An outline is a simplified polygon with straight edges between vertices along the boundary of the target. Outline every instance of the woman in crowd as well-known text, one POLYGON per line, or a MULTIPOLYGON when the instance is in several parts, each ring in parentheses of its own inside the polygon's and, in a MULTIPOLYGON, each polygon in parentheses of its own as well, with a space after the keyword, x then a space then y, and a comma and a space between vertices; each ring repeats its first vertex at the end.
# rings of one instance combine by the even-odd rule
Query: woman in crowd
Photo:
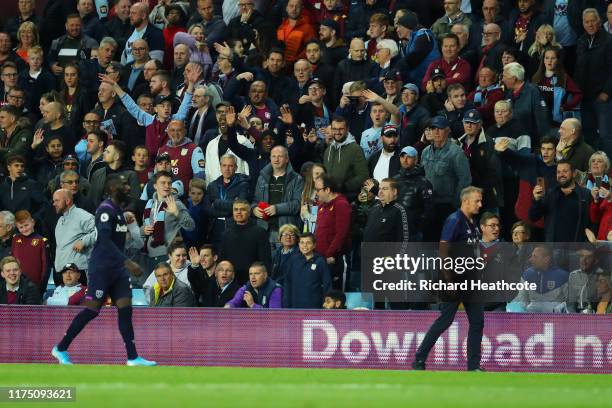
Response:
POLYGON ((597 151, 590 156, 589 163, 589 171, 584 173, 579 171, 577 182, 582 186, 590 190, 596 187, 598 187, 608 191, 610 190, 610 160, 606 153, 602 151, 597 151))
POLYGON ((529 62, 526 73, 527 77, 530 77, 537 71, 543 57, 546 49, 552 48, 560 51, 562 47, 556 40, 555 31, 551 25, 545 24, 537 28, 535 41, 529 49, 527 53, 529 57, 529 62))
POLYGON ((299 251, 297 247, 298 241, 298 237, 300 233, 299 229, 294 224, 284 224, 279 229, 279 240, 280 244, 273 253, 272 258, 272 278, 280 284, 282 284, 287 271, 285 267, 289 258, 299 251))
POLYGON ((94 100, 88 90, 84 89, 80 86, 80 68, 74 63, 69 63, 64 67, 63 80, 61 90, 61 95, 65 101, 66 113, 66 124, 71 127, 75 135, 80 135, 82 131, 82 124, 84 116, 91 110, 94 104, 94 100))
POLYGON ((212 61, 208 47, 205 41, 205 34, 204 25, 197 23, 190 26, 187 33, 181 32, 177 32, 174 37, 173 44, 175 48, 179 44, 183 44, 190 48, 191 53, 190 60, 192 62, 196 62, 202 65, 203 69, 203 78, 209 78, 212 68, 212 61))
POLYGON ((27 64, 28 61, 28 50, 33 47, 39 44, 39 34, 37 26, 31 21, 26 21, 20 25, 17 35, 18 45, 15 51, 27 64))
POLYGON ((317 218, 318 204, 316 198, 316 192, 314 186, 314 181, 322 175, 326 173, 325 167, 320 163, 314 163, 308 172, 306 173, 304 181, 304 189, 302 194, 300 215, 304 225, 304 232, 309 232, 314 233, 317 218))
POLYGON ((551 113, 552 122, 557 128, 564 119, 578 116, 579 106, 582 99, 582 92, 567 73, 561 59, 561 50, 558 48, 547 48, 544 52, 537 72, 533 75, 532 82, 537 85, 544 100, 551 113))

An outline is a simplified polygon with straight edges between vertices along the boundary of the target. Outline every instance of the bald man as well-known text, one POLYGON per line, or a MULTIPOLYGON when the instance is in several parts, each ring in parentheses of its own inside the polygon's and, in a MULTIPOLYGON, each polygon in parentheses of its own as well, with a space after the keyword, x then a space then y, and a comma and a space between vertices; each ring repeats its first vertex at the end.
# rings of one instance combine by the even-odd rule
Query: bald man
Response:
POLYGON ((167 144, 159 149, 157 156, 165 153, 169 155, 171 161, 172 167, 171 171, 174 177, 182 181, 185 189, 189 188, 189 181, 194 177, 205 179, 205 159, 202 149, 198 146, 190 139, 185 137, 186 133, 186 128, 184 120, 172 119, 168 125, 166 131, 169 137, 167 144))
POLYGON ((63 151, 64 154, 74 154, 74 150, 77 140, 71 127, 65 125, 64 117, 65 115, 65 108, 63 104, 59 102, 52 102, 42 107, 41 112, 45 126, 37 131, 34 136, 33 148, 44 148, 47 141, 51 139, 54 136, 60 136, 64 150, 63 151))
POLYGON ((145 2, 138 2, 131 6, 129 16, 131 25, 135 28, 128 38, 121 57, 121 63, 126 65, 134 61, 134 57, 133 52, 134 42, 139 39, 145 39, 149 47, 150 57, 162 61, 164 60, 164 52, 165 42, 162 31, 148 21, 149 5, 145 2))
POLYGON ((144 70, 145 64, 150 60, 148 43, 142 39, 138 39, 132 45, 132 52, 134 59, 134 61, 126 66, 129 73, 128 82, 128 90, 133 91, 136 86, 145 83, 144 70))
POLYGON ((56 271, 62 270, 64 266, 70 263, 75 263, 82 270, 87 270, 89 257, 97 236, 94 216, 86 211, 74 205, 72 192, 66 189, 58 189, 53 195, 53 206, 56 212, 60 217, 55 228, 56 250, 55 261, 54 266, 56 271))

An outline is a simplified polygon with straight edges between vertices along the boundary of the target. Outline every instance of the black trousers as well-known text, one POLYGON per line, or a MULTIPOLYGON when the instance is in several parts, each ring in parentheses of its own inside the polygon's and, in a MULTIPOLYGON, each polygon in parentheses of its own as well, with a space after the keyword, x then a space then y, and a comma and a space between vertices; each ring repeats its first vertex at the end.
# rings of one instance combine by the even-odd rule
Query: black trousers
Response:
MULTIPOLYGON (((484 324, 484 311, 483 304, 479 303, 464 303, 465 310, 469 321, 469 327, 467 345, 467 366, 468 370, 479 368, 481 359, 481 346, 484 324)), ((452 323, 460 303, 459 301, 441 303, 441 313, 429 329, 423 341, 420 345, 416 353, 415 359, 419 361, 426 361, 430 351, 434 346, 439 337, 448 329, 452 323)))

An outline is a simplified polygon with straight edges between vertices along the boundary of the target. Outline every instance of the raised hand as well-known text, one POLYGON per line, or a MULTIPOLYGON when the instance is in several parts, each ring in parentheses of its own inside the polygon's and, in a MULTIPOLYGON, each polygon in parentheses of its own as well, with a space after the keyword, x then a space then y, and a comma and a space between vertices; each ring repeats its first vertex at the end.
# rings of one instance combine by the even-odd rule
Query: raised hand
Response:
POLYGON ((199 252, 195 247, 191 247, 190 249, 189 247, 189 255, 190 261, 192 265, 196 266, 200 264, 201 258, 199 252))
POLYGON ((43 141, 44 139, 44 130, 41 128, 39 128, 34 134, 33 138, 33 142, 31 146, 32 150, 33 149, 37 148, 43 141))
POLYGON ((234 106, 229 106, 226 111, 226 122, 227 126, 231 128, 235 125, 236 121, 236 114, 234 106))
POLYGON ((166 207, 166 212, 172 215, 176 216, 179 212, 176 200, 173 195, 169 195, 165 200, 167 206, 166 207))
POLYGON ((231 49, 225 41, 223 45, 219 43, 214 43, 213 45, 215 49, 219 54, 224 56, 228 58, 230 58, 232 53, 231 49))
POLYGON ((192 69, 187 72, 186 71, 186 76, 187 82, 191 85, 195 85, 198 81, 202 73, 202 69, 201 65, 197 64, 191 64, 192 69))
POLYGON ((499 138, 495 143, 495 147, 494 147, 496 151, 501 152, 505 151, 508 147, 510 143, 510 139, 508 138, 499 138))
POLYGON ((380 100, 381 99, 382 99, 379 95, 372 91, 372 90, 367 89, 363 91, 362 90, 362 95, 365 97, 368 102, 375 102, 380 100))
POLYGON ((238 115, 238 121, 239 125, 245 129, 249 129, 250 127, 248 120, 248 119, 251 115, 252 111, 252 107, 249 103, 243 107, 241 111, 238 115))
POLYGON ((290 105, 285 104, 280 107, 280 110, 281 116, 277 117, 287 126, 289 126, 293 124, 293 118, 291 110, 289 106, 290 105))

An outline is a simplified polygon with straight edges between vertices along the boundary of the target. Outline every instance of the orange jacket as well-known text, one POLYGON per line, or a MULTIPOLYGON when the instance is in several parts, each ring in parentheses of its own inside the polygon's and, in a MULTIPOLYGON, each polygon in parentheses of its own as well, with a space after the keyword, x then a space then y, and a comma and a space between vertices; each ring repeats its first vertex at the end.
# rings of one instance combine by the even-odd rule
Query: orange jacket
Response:
POLYGON ((289 19, 284 19, 277 31, 277 39, 285 44, 285 51, 284 55, 287 63, 292 63, 299 59, 300 55, 303 51, 305 43, 309 40, 316 37, 316 31, 309 17, 303 13, 293 28, 289 23, 289 19))

